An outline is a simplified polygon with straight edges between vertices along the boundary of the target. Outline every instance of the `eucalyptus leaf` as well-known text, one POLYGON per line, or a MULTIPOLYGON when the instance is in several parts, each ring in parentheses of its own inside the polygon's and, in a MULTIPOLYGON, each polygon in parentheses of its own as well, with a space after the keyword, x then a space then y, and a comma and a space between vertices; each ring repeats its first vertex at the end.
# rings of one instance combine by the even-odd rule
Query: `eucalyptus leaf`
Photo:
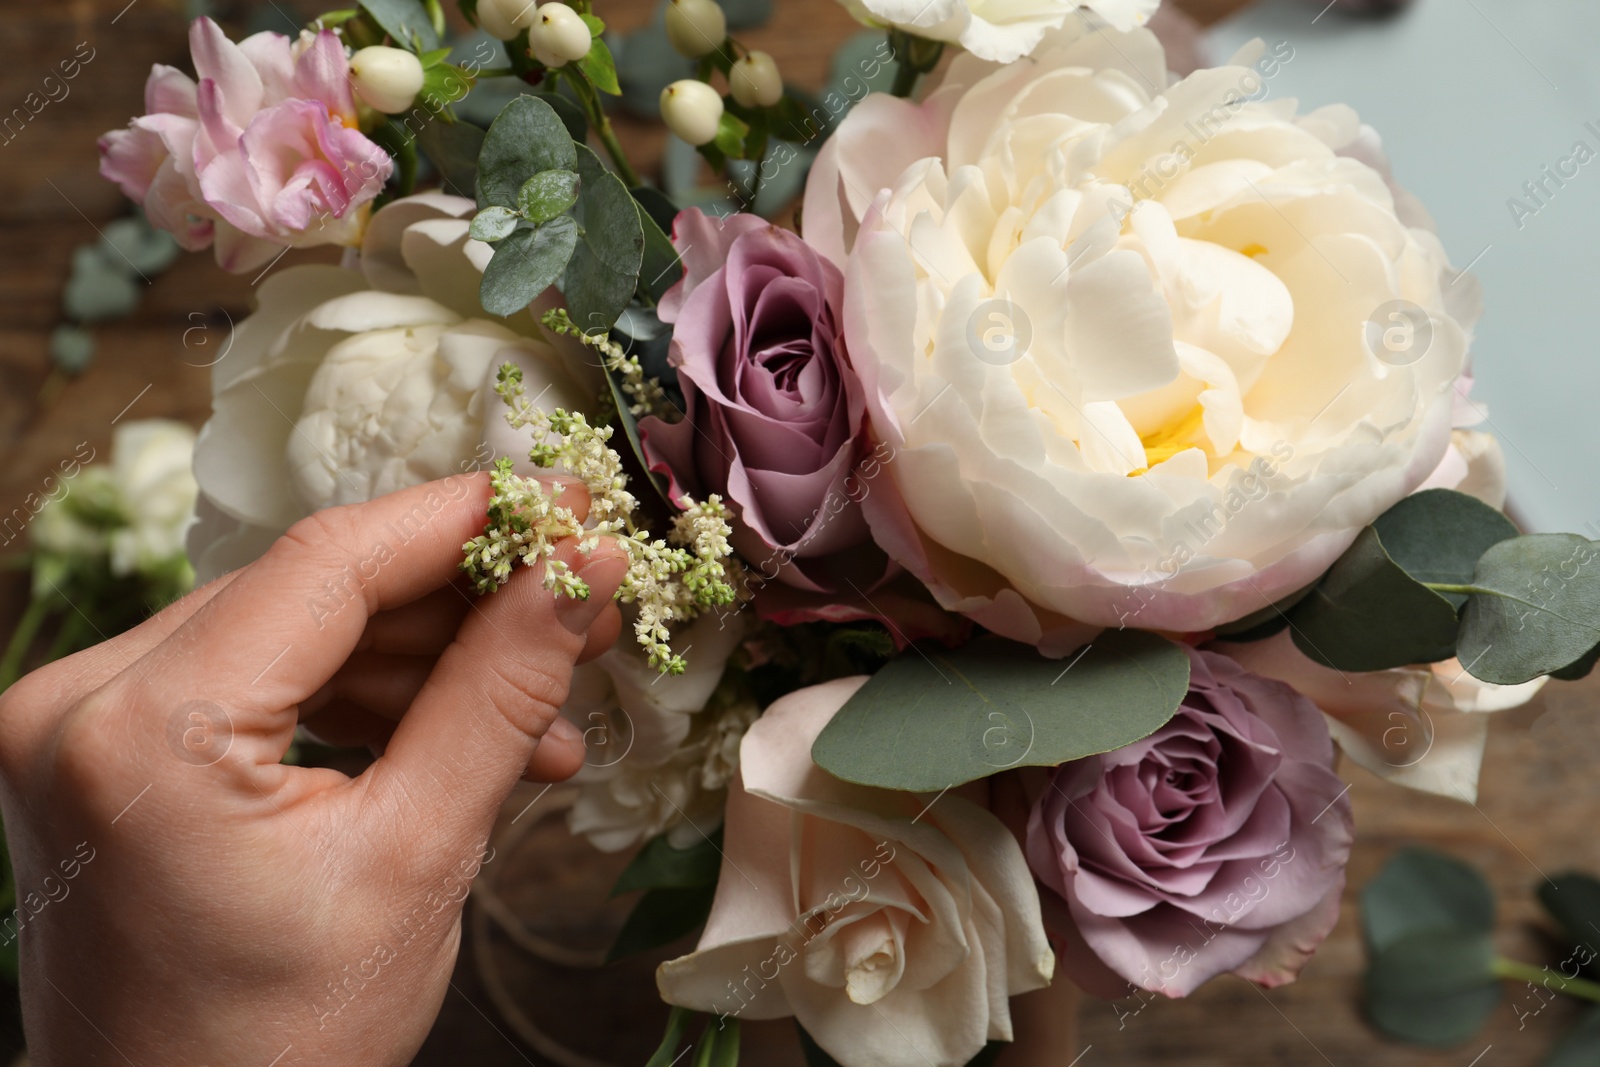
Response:
POLYGON ((570 132, 550 104, 539 97, 523 95, 508 103, 489 127, 477 162, 478 170, 476 186, 477 201, 480 208, 492 205, 515 208, 519 190, 528 178, 542 171, 578 169, 578 151, 570 132))
POLYGON ((645 242, 638 289, 653 303, 658 303, 665 294, 683 275, 683 266, 669 236, 676 210, 669 199, 658 190, 647 187, 638 187, 631 192, 640 209, 641 223, 645 242))
POLYGON ((1266 639, 1277 634, 1290 625, 1289 612, 1315 590, 1316 582, 1278 601, 1233 622, 1218 627, 1215 632, 1218 639, 1236 643, 1248 643, 1266 639))
POLYGON ((579 189, 579 179, 576 172, 567 170, 552 170, 538 173, 529 178, 519 190, 517 206, 522 216, 535 223, 543 223, 569 210, 577 200, 579 189))
POLYGON ((421 0, 359 0, 361 7, 402 47, 409 49, 417 47, 424 52, 439 47, 439 39, 426 10, 421 0))
POLYGON ((578 228, 571 216, 561 216, 534 229, 517 230, 499 243, 484 273, 480 288, 480 300, 485 310, 498 316, 508 316, 521 310, 559 278, 573 256, 578 242, 578 228))
POLYGON ((1363 529, 1349 550, 1335 562, 1316 589, 1290 613, 1295 646, 1314 661, 1341 671, 1368 672, 1448 658, 1456 641, 1457 611, 1447 598, 1417 582, 1387 553, 1374 526, 1363 529))
POLYGON ((420 127, 416 138, 419 148, 439 173, 445 190, 460 196, 472 196, 476 184, 477 162, 486 134, 485 129, 462 120, 451 124, 434 121, 420 127))
POLYGON ((1589 1007, 1576 1027, 1567 1033, 1545 1061, 1542 1067, 1591 1067, 1600 1062, 1600 1007, 1589 1007))
MULTIPOLYGON (((1372 523, 1388 556, 1417 582, 1464 585, 1471 582, 1479 559, 1495 544, 1517 537, 1520 531, 1503 513, 1470 495, 1446 489, 1430 489, 1407 496, 1372 523)), ((1465 594, 1443 593, 1458 610, 1465 601, 1465 594)))
POLYGON ((607 963, 669 944, 687 935, 703 925, 709 915, 714 895, 714 887, 697 887, 652 889, 643 896, 628 917, 607 955, 607 963))
POLYGON ((49 350, 52 361, 64 374, 75 375, 83 372, 92 361, 95 347, 94 337, 91 332, 79 326, 63 323, 53 329, 49 343, 49 350))
POLYGON ((873 675, 822 731, 811 750, 816 763, 837 777, 865 785, 917 792, 934 792, 1022 765, 1051 766, 1122 747, 1155 732, 1171 718, 1189 689, 1189 659, 1181 648, 1157 634, 1128 630, 1103 632, 1093 643, 1066 660, 1047 659, 1032 648, 996 638, 981 639, 955 651, 909 648, 873 675))
POLYGON ((608 331, 631 300, 638 283, 643 259, 644 235, 639 209, 626 187, 587 146, 575 145, 576 167, 580 180, 579 196, 572 212, 583 233, 567 267, 562 290, 573 322, 584 332, 608 331))
POLYGON ((1600 545, 1574 534, 1532 534, 1496 544, 1481 557, 1471 584, 1477 591, 1469 598, 1463 614, 1456 654, 1471 675, 1494 684, 1517 684, 1574 665, 1600 643, 1600 545))
POLYGON ((141 282, 128 264, 114 253, 92 244, 75 248, 72 257, 72 271, 62 297, 64 311, 68 317, 83 323, 97 322, 120 317, 134 310, 139 304, 141 282))
POLYGON ((1369 950, 1377 954, 1405 936, 1427 931, 1440 931, 1473 934, 1493 931, 1495 903, 1491 888, 1475 869, 1451 857, 1428 849, 1416 848, 1399 851, 1361 891, 1361 909, 1363 929, 1369 950))
POLYGON ((1567 872, 1541 883, 1537 891, 1540 902, 1557 922, 1568 939, 1580 943, 1590 943, 1600 938, 1600 880, 1577 872, 1567 872))
POLYGON ((517 212, 505 207, 492 205, 477 212, 470 225, 469 232, 473 239, 486 242, 493 242, 501 240, 510 235, 516 228, 520 220, 517 212))
POLYGON ((1404 935, 1373 956, 1366 976, 1365 1005, 1369 1020, 1386 1035, 1416 1044, 1441 1046, 1456 1044, 1475 1035, 1487 1021, 1502 996, 1493 968, 1494 957, 1491 934, 1428 930, 1404 935))
POLYGON ((685 849, 674 848, 665 833, 652 839, 635 855, 619 877, 610 895, 616 896, 630 891, 659 888, 687 888, 715 886, 720 872, 722 831, 719 827, 712 835, 685 849))
POLYGON ((1600 660, 1600 644, 1598 644, 1582 657, 1565 667, 1550 672, 1550 677, 1558 680, 1571 681, 1581 680, 1589 675, 1600 660))
POLYGON ((104 227, 103 241, 109 252, 108 261, 116 259, 131 267, 135 273, 152 276, 164 270, 174 262, 181 250, 170 232, 155 229, 142 216, 115 220, 104 227))

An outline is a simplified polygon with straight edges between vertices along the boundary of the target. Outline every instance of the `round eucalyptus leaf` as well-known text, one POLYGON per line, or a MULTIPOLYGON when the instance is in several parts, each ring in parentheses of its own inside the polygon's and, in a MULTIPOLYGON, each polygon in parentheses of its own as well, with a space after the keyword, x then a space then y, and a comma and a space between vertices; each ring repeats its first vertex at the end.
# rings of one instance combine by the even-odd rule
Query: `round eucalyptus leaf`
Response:
POLYGON ((1479 561, 1471 584, 1482 591, 1470 596, 1463 614, 1456 654, 1468 671, 1481 680, 1497 684, 1518 684, 1567 667, 1584 658, 1600 641, 1600 545, 1575 534, 1533 534, 1504 541, 1491 547, 1479 561))
POLYGON ((476 240, 487 242, 499 241, 510 235, 516 228, 520 220, 517 212, 509 208, 496 205, 492 205, 479 211, 472 220, 469 231, 471 237, 476 240))
POLYGON ((499 316, 508 316, 521 310, 559 278, 571 259, 578 241, 577 225, 570 216, 561 216, 536 228, 517 230, 498 244, 485 272, 480 287, 480 300, 486 311, 499 316))
POLYGON ((523 217, 535 223, 543 223, 562 214, 572 207, 578 198, 579 178, 575 171, 565 170, 550 170, 533 175, 522 186, 518 193, 517 206, 523 217))

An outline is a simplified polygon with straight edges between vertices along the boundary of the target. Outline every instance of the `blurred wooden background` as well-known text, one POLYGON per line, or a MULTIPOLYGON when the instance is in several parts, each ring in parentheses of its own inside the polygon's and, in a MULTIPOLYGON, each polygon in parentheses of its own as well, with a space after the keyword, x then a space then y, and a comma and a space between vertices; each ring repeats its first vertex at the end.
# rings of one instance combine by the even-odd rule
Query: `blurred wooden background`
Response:
MULTIPOLYGON (((84 41, 95 51, 64 99, 52 102, 0 151, 0 514, 8 513, 84 440, 104 454, 117 419, 166 416, 202 423, 209 407, 208 364, 249 306, 255 277, 222 275, 205 255, 186 256, 151 284, 136 314, 95 330, 99 350, 90 371, 58 390, 49 382, 48 335, 57 322, 72 250, 128 210, 118 191, 96 174, 95 138, 139 109, 144 79, 153 61, 188 67, 181 0, 0 0, 8 62, 0 67, 0 116, 15 107, 84 41)), ((1457 1049, 1431 1054, 1381 1041, 1366 1028, 1357 1008, 1363 961, 1354 895, 1397 846, 1425 841, 1484 869, 1501 896, 1502 952, 1553 963, 1538 935, 1532 891, 1542 877, 1573 868, 1600 870, 1600 843, 1592 829, 1600 810, 1600 720, 1593 716, 1600 684, 1554 685, 1532 706, 1495 719, 1478 808, 1396 789, 1348 767, 1360 835, 1340 926, 1299 983, 1267 994, 1231 978, 1215 982, 1188 1001, 1154 1003, 1120 1023, 1111 1005, 1090 1001, 1083 1006, 1081 1047, 1061 1050, 1060 1064, 1231 1067, 1241 1064, 1508 1067, 1537 1063, 1576 1014, 1571 1003, 1557 1003, 1519 1028, 1512 989, 1483 1036, 1457 1049)), ((567 969, 540 962, 491 927, 482 940, 506 996, 550 1034, 584 1053, 620 1067, 642 1064, 666 1014, 655 998, 651 959, 604 970, 567 969)), ((578 948, 603 948, 630 902, 602 902, 620 863, 571 840, 552 817, 496 861, 494 875, 507 903, 543 936, 578 948)), ((465 952, 440 1021, 417 1063, 426 1066, 550 1064, 499 1011, 478 972, 470 917, 465 952)), ((740 37, 775 54, 787 78, 813 89, 825 83, 834 47, 857 28, 833 0, 778 0, 772 22, 740 37)), ((788 1022, 748 1027, 746 1063, 761 1067, 800 1067, 788 1022)), ((599 0, 603 16, 623 31, 649 18, 649 0, 599 0)), ((25 593, 25 578, 9 571, 0 577, 0 622, 8 632, 25 593)), ((630 122, 623 135, 647 163, 660 152, 660 134, 630 122)), ((316 7, 296 0, 265 0, 287 31, 316 7)), ((1191 0, 1189 8, 1207 19, 1234 5, 1232 0, 1191 0)), ((333 255, 323 251, 286 255, 272 270, 333 255)), ((512 798, 513 814, 534 798, 531 792, 512 798)), ((535 804, 554 808, 559 793, 535 804)))

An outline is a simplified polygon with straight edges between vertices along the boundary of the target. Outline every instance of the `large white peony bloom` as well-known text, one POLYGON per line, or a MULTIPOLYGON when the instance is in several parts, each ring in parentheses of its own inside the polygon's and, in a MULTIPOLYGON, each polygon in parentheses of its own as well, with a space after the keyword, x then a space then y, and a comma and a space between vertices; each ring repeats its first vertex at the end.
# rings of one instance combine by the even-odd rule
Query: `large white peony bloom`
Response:
POLYGON ((1069 19, 1087 19, 1091 13, 1121 31, 1143 25, 1157 10, 1160 0, 1044 0, 1040 3, 1016 4, 1000 0, 841 0, 853 16, 869 25, 888 25, 927 39, 957 43, 980 59, 1005 63, 1030 54, 1049 30, 1061 28, 1069 19))
POLYGON ((740 772, 728 799, 721 874, 712 911, 695 952, 660 965, 656 982, 666 1002, 735 1018, 768 1019, 792 1015, 831 1057, 846 1067, 962 1067, 990 1040, 1012 1040, 1009 996, 1047 986, 1056 962, 1043 928, 1038 893, 1018 842, 994 815, 954 793, 931 798, 847 784, 819 769, 810 758, 811 745, 824 726, 866 679, 858 676, 803 689, 776 701, 750 728, 740 750, 740 772))
POLYGON ((846 334, 851 359, 865 381, 873 430, 897 457, 864 504, 876 539, 950 607, 1005 635, 1059 652, 1085 639, 1085 624, 1199 632, 1259 609, 1309 584, 1350 544, 1357 530, 1428 478, 1444 457, 1452 424, 1452 385, 1464 368, 1476 289, 1450 270, 1438 238, 1367 162, 1376 140, 1344 106, 1297 116, 1294 100, 1267 100, 1264 82, 1288 56, 1260 50, 1170 84, 1160 43, 1147 31, 1094 31, 1072 20, 1026 60, 999 69, 959 56, 943 85, 919 105, 875 94, 855 109, 821 153, 806 189, 806 239, 847 265, 846 334), (1395 300, 1421 310, 1413 321, 1389 318, 1395 300))
POLYGON ((587 378, 580 356, 546 342, 530 311, 503 320, 488 316, 478 302, 479 279, 492 250, 467 236, 473 202, 432 193, 396 201, 373 215, 356 269, 301 265, 273 275, 261 285, 258 310, 241 324, 213 368, 213 412, 196 445, 195 469, 202 495, 188 547, 201 582, 251 561, 296 520, 327 506, 365 501, 388 492, 485 466, 500 454, 524 455, 528 446, 504 424, 502 404, 493 392, 498 367, 507 360, 522 366, 530 394, 546 406, 587 407, 597 389, 578 385, 587 378))

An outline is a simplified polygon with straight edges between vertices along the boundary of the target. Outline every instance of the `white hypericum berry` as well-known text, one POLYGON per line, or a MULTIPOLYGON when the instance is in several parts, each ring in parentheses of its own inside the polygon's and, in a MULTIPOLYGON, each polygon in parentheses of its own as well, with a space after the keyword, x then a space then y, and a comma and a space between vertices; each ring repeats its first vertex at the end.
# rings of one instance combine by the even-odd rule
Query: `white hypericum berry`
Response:
POLYGON ((665 28, 670 43, 676 51, 688 58, 697 59, 718 49, 727 37, 726 16, 716 0, 670 0, 665 12, 665 28))
POLYGON ((591 49, 592 37, 589 29, 579 14, 567 4, 555 0, 537 8, 529 31, 530 45, 536 57, 547 66, 558 67, 570 61, 582 59, 591 49))
POLYGON ((516 37, 520 31, 531 26, 536 14, 535 0, 479 0, 477 7, 477 17, 480 26, 493 37, 503 40, 510 40, 516 37))
POLYGON ((424 82, 424 70, 417 56, 408 51, 386 46, 376 45, 360 49, 349 59, 349 75, 356 94, 367 104, 379 112, 394 114, 403 112, 411 108, 424 82))
POLYGON ((732 96, 743 107, 771 107, 781 100, 783 93, 783 83, 776 63, 771 55, 763 51, 753 50, 734 63, 729 74, 729 82, 732 96))
POLYGON ((704 145, 715 138, 724 110, 723 100, 718 92, 705 82, 685 78, 668 85, 661 93, 659 102, 663 119, 670 130, 681 139, 694 146, 704 145))

